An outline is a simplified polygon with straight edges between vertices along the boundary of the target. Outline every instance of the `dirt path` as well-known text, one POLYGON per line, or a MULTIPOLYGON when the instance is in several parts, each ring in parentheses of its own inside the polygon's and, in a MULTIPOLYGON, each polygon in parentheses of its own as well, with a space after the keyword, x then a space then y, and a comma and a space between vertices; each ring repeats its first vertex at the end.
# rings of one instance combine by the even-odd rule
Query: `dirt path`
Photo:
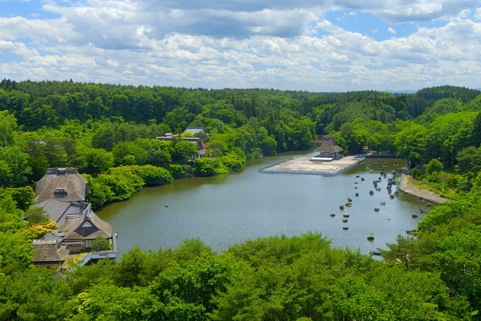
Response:
POLYGON ((431 202, 437 204, 447 201, 449 201, 449 199, 441 196, 432 192, 417 188, 417 187, 409 183, 408 180, 407 170, 405 167, 402 172, 401 178, 400 189, 406 193, 406 194, 411 195, 417 197, 421 197, 426 200, 431 202))

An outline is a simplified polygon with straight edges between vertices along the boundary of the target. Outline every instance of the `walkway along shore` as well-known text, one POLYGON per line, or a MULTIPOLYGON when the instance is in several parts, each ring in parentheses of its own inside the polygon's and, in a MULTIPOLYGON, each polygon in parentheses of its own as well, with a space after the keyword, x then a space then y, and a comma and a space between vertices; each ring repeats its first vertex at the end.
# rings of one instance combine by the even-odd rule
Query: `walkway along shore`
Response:
POLYGON ((449 199, 441 196, 432 192, 427 191, 419 188, 413 185, 408 182, 408 173, 407 168, 403 168, 402 172, 401 177, 400 189, 407 194, 413 196, 420 198, 421 196, 425 200, 437 204, 447 201, 449 201, 449 199))

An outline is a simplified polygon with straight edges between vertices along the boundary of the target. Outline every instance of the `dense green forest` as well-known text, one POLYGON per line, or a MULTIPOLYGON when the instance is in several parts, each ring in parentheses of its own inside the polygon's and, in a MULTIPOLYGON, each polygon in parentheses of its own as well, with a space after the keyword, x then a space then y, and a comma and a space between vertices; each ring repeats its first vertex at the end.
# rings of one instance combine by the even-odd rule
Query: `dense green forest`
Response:
POLYGON ((340 93, 316 93, 262 89, 230 89, 216 90, 59 82, 17 82, 5 79, 0 84, 0 320, 40 320, 57 319, 80 320, 376 320, 480 320, 481 298, 481 164, 481 91, 451 86, 427 88, 410 95, 371 91, 340 93), (88 197, 94 208, 129 198, 143 187, 168 184, 173 180, 193 176, 207 176, 243 170, 247 159, 312 148, 316 138, 324 134, 334 135, 347 154, 361 153, 367 150, 394 153, 409 160, 414 181, 453 199, 431 211, 419 224, 417 236, 401 237, 382 254, 385 261, 381 262, 348 249, 333 249, 321 235, 313 233, 291 238, 278 236, 250 241, 230 247, 225 253, 214 253, 198 240, 187 240, 177 248, 145 253, 134 247, 115 264, 108 262, 74 268, 60 277, 53 277, 54 271, 32 266, 33 252, 32 240, 55 226, 30 209, 33 202, 35 184, 49 167, 77 167, 88 181, 91 192, 88 197), (211 157, 190 160, 198 153, 193 144, 177 139, 162 141, 155 138, 166 133, 182 134, 186 127, 203 127, 209 135, 199 134, 211 157), (460 188, 459 183, 469 182, 472 189, 460 188))

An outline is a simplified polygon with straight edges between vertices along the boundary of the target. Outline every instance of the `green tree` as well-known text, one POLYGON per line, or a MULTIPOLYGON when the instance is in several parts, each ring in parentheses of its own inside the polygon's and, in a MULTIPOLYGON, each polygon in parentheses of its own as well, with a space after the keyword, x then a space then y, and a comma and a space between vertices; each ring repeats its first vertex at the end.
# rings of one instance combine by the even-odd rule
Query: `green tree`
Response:
POLYGON ((31 168, 28 163, 29 158, 28 154, 22 152, 18 146, 9 146, 5 147, 0 147, 0 187, 20 187, 26 185, 29 181, 29 175, 32 173, 31 168))
POLYGON ((180 140, 182 141, 173 141, 173 155, 172 153, 173 158, 179 161, 183 161, 188 159, 198 154, 196 147, 196 145, 190 142, 180 140))
POLYGON ((481 258, 479 254, 481 251, 481 240, 478 235, 481 231, 479 227, 464 229, 459 231, 455 231, 452 236, 444 237, 438 244, 439 250, 432 254, 434 259, 436 269, 441 273, 441 277, 453 293, 466 296, 471 304, 473 310, 481 310, 481 258))
POLYGON ((444 168, 443 164, 438 160, 436 159, 431 159, 427 165, 426 170, 426 171, 428 174, 432 174, 441 172, 444 168))
POLYGON ((107 151, 104 149, 97 149, 93 148, 89 149, 85 152, 85 169, 86 173, 91 174, 99 174, 108 170, 109 168, 114 166, 114 157, 112 153, 107 151))
POLYGON ((11 114, 6 110, 0 110, 0 145, 1 147, 13 145, 15 144, 15 139, 17 127, 17 121, 13 114, 11 114))
POLYGON ((105 238, 99 235, 93 241, 91 247, 92 251, 101 251, 108 250, 110 249, 110 245, 109 241, 105 238))

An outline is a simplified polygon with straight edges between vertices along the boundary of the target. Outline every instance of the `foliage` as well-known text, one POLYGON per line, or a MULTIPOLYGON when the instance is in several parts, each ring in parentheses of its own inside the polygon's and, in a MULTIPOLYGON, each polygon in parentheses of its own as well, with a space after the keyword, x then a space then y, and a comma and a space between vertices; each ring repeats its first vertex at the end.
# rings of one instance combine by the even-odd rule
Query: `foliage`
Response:
POLYGON ((438 160, 437 159, 433 159, 427 164, 426 171, 429 174, 437 173, 441 172, 444 168, 443 164, 438 160))
POLYGON ((108 240, 103 237, 99 235, 93 241, 91 247, 92 251, 100 251, 109 250, 110 248, 110 244, 108 240))
POLYGON ((207 176, 212 176, 218 173, 224 173, 226 172, 225 168, 220 159, 200 158, 196 159, 195 160, 193 166, 194 172, 196 176, 206 177, 207 176))

